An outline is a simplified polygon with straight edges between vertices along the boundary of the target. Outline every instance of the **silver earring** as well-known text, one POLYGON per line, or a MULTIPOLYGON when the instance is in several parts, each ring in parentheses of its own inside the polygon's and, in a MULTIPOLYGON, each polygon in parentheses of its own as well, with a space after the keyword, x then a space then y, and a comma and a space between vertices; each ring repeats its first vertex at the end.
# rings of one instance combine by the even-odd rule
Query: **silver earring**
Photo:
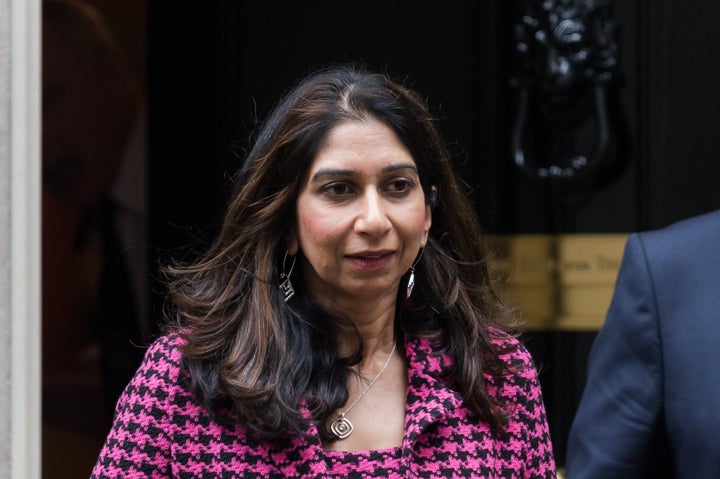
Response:
POLYGON ((406 299, 409 299, 412 293, 415 283, 415 267, 418 263, 422 257, 423 251, 424 253, 424 248, 422 248, 418 256, 415 261, 410 268, 410 273, 406 289, 406 299))
POLYGON ((290 276, 293 270, 297 256, 293 256, 293 260, 289 271, 286 275, 285 270, 286 261, 288 254, 287 250, 283 260, 282 270, 280 278, 282 280, 279 287, 283 295, 284 300, 286 303, 293 297, 295 293, 294 288, 290 280, 290 276))
POLYGON ((406 299, 409 299, 412 293, 414 286, 415 281, 414 277, 415 273, 414 264, 410 269, 410 273, 407 285, 406 294, 406 299))

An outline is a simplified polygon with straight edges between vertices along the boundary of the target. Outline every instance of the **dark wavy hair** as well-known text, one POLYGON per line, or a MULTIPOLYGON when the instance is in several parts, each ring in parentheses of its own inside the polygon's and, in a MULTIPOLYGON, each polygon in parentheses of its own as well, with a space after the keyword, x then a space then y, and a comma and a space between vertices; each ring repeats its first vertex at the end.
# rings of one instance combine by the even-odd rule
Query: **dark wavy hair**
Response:
MULTIPOLYGON (((398 292, 395 330, 398 338, 426 337, 437 341, 454 362, 446 380, 463 396, 465 405, 478 414, 499 434, 506 421, 503 409, 489 394, 482 374, 505 374, 492 340, 495 335, 515 335, 508 320, 510 311, 495 295, 482 242, 482 232, 475 213, 454 172, 450 158, 427 105, 417 93, 386 75, 354 64, 326 67, 307 76, 285 95, 261 127, 245 160, 234 178, 234 190, 216 240, 201 257, 190 264, 171 264, 165 270, 172 307, 170 329, 184 338, 183 365, 191 390, 218 421, 237 421, 257 438, 278 439, 306 429, 307 421, 300 412, 301 403, 308 407, 325 441, 330 439, 325 425, 330 415, 348 400, 347 377, 361 355, 361 340, 354 355, 340 357, 333 332, 342 319, 316 305, 296 279, 296 295, 287 304, 278 288, 288 235, 296 223, 296 201, 302 182, 328 133, 343 122, 373 118, 391 127, 415 159, 426 200, 433 207, 433 219, 428 241, 416 270, 416 285, 411 303, 398 292)), ((292 275, 302 278, 301 265, 292 275)))

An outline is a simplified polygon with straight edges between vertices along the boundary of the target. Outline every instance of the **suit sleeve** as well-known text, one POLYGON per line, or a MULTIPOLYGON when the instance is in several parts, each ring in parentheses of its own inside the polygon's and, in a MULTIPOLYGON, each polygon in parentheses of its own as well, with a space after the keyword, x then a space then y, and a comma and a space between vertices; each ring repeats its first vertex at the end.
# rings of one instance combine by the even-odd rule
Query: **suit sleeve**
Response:
POLYGON ((655 294, 641 235, 632 234, 627 242, 612 301, 606 319, 593 344, 589 358, 587 383, 569 434, 566 466, 568 479, 605 479, 613 477, 644 477, 651 459, 654 434, 659 425, 662 412, 662 357, 655 294))

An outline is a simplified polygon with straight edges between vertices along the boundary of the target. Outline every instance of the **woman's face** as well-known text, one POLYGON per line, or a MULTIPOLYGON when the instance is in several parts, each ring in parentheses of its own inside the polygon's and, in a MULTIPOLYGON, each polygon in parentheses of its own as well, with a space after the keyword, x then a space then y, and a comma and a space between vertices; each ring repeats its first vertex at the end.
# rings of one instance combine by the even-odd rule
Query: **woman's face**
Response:
POLYGON ((300 249, 307 262, 304 266, 304 279, 313 298, 327 307, 353 299, 376 299, 396 296, 401 277, 408 271, 419 251, 426 243, 431 223, 430 207, 426 204, 415 163, 409 152, 390 128, 377 120, 343 122, 332 130, 315 158, 301 187, 297 203, 297 225, 290 241, 289 253, 296 254, 300 249))

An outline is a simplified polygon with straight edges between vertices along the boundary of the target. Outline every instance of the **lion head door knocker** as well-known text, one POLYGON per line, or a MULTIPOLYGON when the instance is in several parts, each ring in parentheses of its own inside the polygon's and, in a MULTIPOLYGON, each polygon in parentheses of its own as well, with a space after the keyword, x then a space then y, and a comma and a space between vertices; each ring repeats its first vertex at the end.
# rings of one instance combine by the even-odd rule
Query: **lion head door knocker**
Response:
POLYGON ((552 187, 553 191, 563 193, 573 190, 592 189, 607 183, 621 173, 628 159, 619 157, 619 146, 625 137, 623 116, 616 87, 619 83, 617 33, 617 24, 612 18, 612 9, 609 0, 547 0, 533 2, 515 28, 516 53, 519 66, 511 84, 518 90, 517 106, 512 133, 512 153, 515 164, 524 175, 552 187))

